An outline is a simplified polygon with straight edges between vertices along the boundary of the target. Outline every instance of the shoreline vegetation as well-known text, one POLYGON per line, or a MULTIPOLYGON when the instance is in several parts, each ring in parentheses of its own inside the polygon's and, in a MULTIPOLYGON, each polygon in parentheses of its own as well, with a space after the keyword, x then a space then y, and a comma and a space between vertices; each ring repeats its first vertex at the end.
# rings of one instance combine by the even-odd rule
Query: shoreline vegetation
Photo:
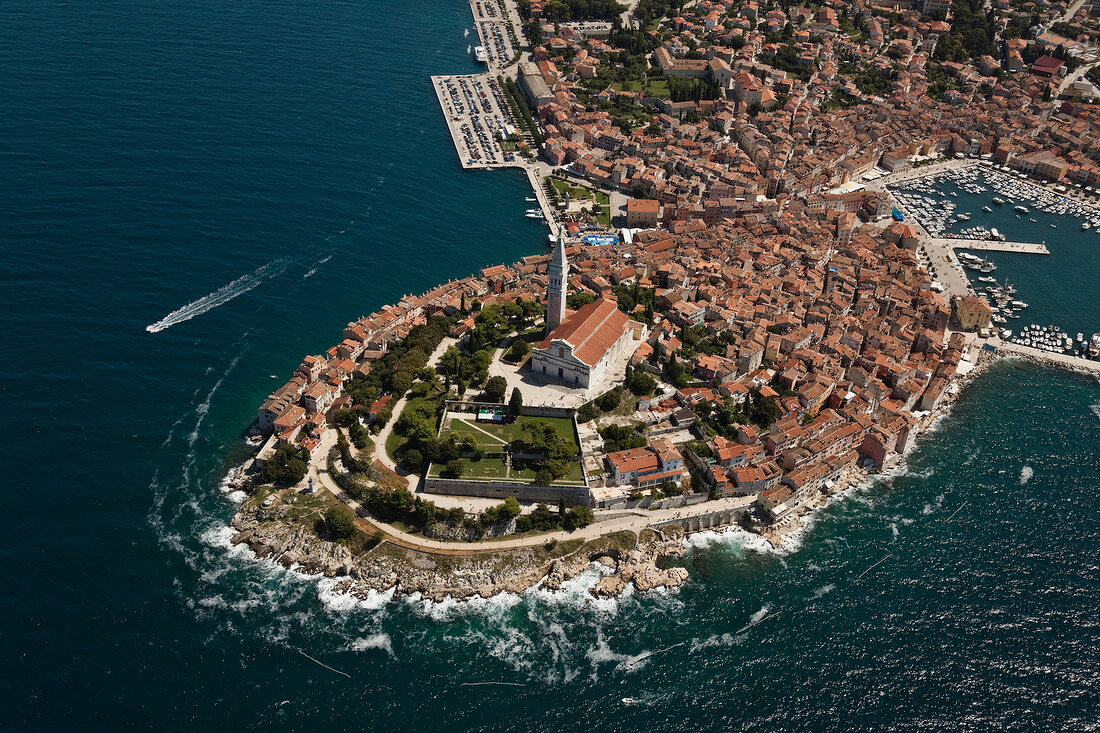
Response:
MULTIPOLYGON (((941 120, 942 132, 901 146, 904 123, 926 130, 928 116, 908 110, 868 157, 844 159, 844 170, 810 190, 812 156, 852 148, 851 134, 885 122, 877 111, 902 75, 866 73, 850 53, 840 63, 815 61, 823 39, 844 31, 857 46, 882 33, 880 23, 824 9, 758 30, 755 15, 724 19, 742 31, 704 55, 720 11, 703 20, 692 7, 670 22, 671 5, 645 0, 633 11, 610 4, 575 30, 564 26, 580 3, 552 3, 542 19, 527 2, 471 3, 489 70, 483 75, 431 78, 463 167, 524 167, 542 215, 571 262, 558 295, 572 311, 591 306, 623 311, 643 337, 612 380, 594 392, 534 379, 531 364, 547 330, 542 315, 559 256, 535 255, 405 298, 346 325, 341 344, 305 358, 293 378, 266 400, 249 435, 258 454, 228 477, 223 488, 247 493, 232 521, 233 543, 295 572, 341 578, 334 590, 362 599, 384 592, 437 600, 553 589, 598 563, 595 597, 681 585, 689 575, 678 563, 693 532, 740 527, 781 551, 825 505, 897 468, 970 383, 998 359, 1012 355, 1085 373, 1095 368, 1001 342, 981 324, 981 300, 963 277, 934 289, 926 234, 890 221, 891 183, 959 164, 967 121, 941 120), (780 181, 765 163, 790 130, 807 138, 780 181), (648 452, 660 456, 651 484, 618 469, 648 452), (755 59, 732 54, 758 39, 772 48, 755 59), (614 219, 637 233, 585 238, 587 230, 610 231, 614 219), (702 176, 714 187, 707 199, 684 196, 702 176), (558 222, 551 202, 586 221, 558 222), (521 27, 536 48, 524 48, 514 28, 521 27), (672 28, 696 32, 686 47, 672 28), (831 128, 809 124, 813 115, 831 118, 831 128), (822 102, 801 121, 800 104, 822 102), (587 155, 590 144, 610 154, 587 155)), ((918 33, 951 31, 932 61, 906 43, 888 47, 891 62, 909 61, 917 89, 936 83, 926 104, 959 103, 966 88, 943 74, 949 63, 972 62, 962 28, 911 17, 918 33)), ((996 76, 1040 106, 1062 90, 996 76)), ((998 40, 991 21, 973 32, 992 53, 998 40)), ((956 3, 946 19, 975 16, 970 0, 956 3)), ((1066 162, 1056 157, 1031 166, 1039 174, 1066 162)), ((971 139, 988 159, 997 139, 971 139)), ((971 103, 996 99, 984 83, 971 103)), ((1068 163, 1087 173, 1087 161, 1075 154, 1068 163)))

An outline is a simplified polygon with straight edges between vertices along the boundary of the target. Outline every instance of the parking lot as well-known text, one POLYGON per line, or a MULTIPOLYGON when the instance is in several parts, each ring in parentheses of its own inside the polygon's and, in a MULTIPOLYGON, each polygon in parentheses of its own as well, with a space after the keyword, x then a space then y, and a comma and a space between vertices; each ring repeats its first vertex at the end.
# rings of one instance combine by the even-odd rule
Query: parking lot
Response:
POLYGON ((476 167, 508 164, 515 162, 515 153, 503 149, 497 136, 507 138, 514 126, 496 80, 488 75, 466 75, 462 76, 432 76, 432 82, 442 107, 462 164, 466 167, 476 167))
POLYGON ((502 68, 511 63, 517 50, 508 25, 508 17, 500 0, 471 0, 470 4, 481 45, 485 51, 490 70, 502 68))

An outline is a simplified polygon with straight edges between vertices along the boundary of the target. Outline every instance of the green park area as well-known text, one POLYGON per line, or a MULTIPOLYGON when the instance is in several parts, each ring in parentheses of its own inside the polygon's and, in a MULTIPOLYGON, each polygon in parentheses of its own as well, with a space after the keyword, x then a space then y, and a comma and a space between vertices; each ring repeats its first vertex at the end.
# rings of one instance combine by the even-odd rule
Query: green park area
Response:
POLYGON ((580 454, 571 419, 523 416, 500 423, 492 422, 479 422, 471 415, 451 413, 446 418, 440 438, 446 440, 452 436, 461 441, 472 439, 479 449, 474 456, 466 455, 451 462, 432 464, 429 476, 456 477, 476 479, 505 479, 546 483, 581 483, 584 479, 580 462, 574 459, 580 454), (509 466, 506 456, 509 446, 513 455, 509 466))
MULTIPOLYGON (((669 84, 667 79, 663 77, 650 78, 645 81, 644 86, 645 96, 665 99, 669 98, 670 94, 669 84)), ((612 84, 612 88, 618 91, 634 92, 643 90, 643 82, 639 80, 629 80, 627 81, 617 82, 612 84)))

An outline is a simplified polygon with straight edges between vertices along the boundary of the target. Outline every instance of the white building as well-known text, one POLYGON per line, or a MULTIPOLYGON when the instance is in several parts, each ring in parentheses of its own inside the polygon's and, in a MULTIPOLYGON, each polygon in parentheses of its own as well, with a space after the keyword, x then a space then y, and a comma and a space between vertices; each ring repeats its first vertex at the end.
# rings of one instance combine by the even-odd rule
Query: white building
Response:
POLYGON ((559 238, 550 266, 547 299, 547 337, 533 350, 531 366, 534 373, 569 386, 587 388, 591 385, 600 382, 607 368, 617 359, 630 357, 636 347, 636 339, 641 337, 642 325, 632 321, 618 307, 615 301, 601 298, 577 311, 568 312, 565 308, 568 267, 566 260, 563 241, 559 238))

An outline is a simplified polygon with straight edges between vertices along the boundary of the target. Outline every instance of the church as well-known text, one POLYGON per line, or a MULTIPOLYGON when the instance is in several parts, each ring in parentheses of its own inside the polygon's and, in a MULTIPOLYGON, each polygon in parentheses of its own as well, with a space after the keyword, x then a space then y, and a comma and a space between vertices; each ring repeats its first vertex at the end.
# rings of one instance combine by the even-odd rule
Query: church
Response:
POLYGON ((601 382, 607 371, 616 362, 630 357, 642 337, 643 325, 632 320, 619 309, 615 300, 600 298, 576 311, 567 311, 565 306, 568 284, 568 267, 563 239, 559 236, 549 268, 547 295, 547 336, 532 352, 532 370, 535 374, 567 386, 585 388, 601 382))

